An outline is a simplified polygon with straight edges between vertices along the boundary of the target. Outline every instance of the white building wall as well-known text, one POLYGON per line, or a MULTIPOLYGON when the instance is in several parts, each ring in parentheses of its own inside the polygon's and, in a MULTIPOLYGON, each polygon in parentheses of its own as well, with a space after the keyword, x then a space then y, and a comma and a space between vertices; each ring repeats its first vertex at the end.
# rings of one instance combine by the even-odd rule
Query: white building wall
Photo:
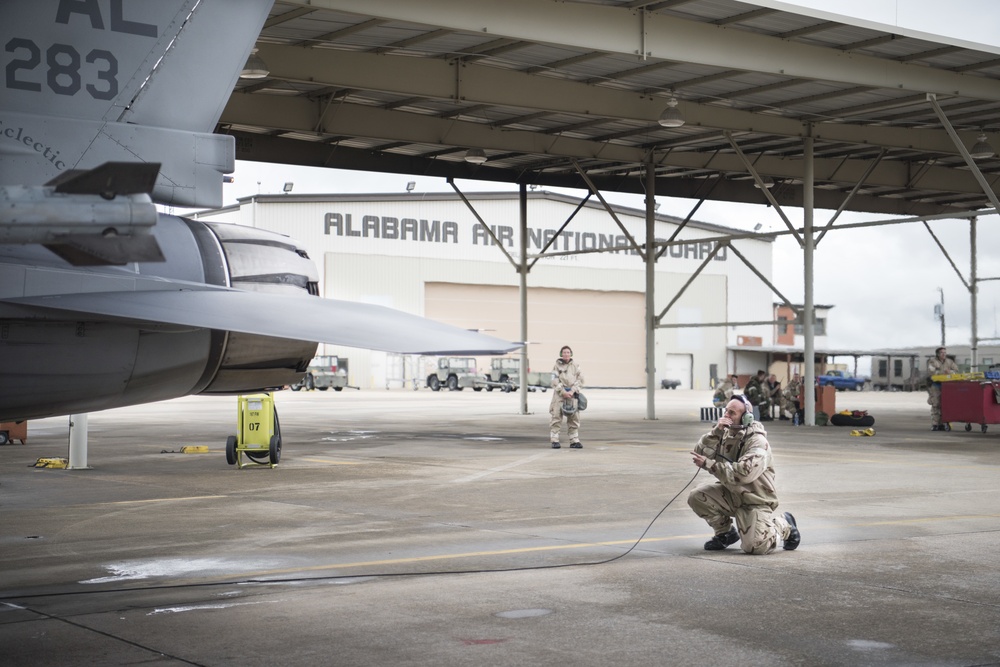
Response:
MULTIPOLYGON (((513 267, 462 201, 451 195, 424 195, 402 196, 325 196, 299 195, 254 197, 242 200, 240 206, 200 214, 202 218, 259 227, 291 236, 304 246, 319 268, 322 296, 375 303, 423 315, 423 285, 428 282, 517 286, 519 280, 513 267)), ((704 269, 664 318, 664 323, 701 323, 733 321, 762 321, 772 319, 773 294, 728 247, 723 249, 704 269)), ((644 262, 634 251, 624 250, 613 253, 596 253, 539 259, 529 274, 528 287, 644 292, 644 262)), ((691 354, 694 388, 708 388, 708 364, 717 363, 721 374, 726 371, 726 344, 734 344, 738 335, 769 337, 773 328, 769 325, 662 329, 656 331, 657 379, 665 376, 665 354, 691 354)), ((728 230, 691 223, 677 238, 693 241, 686 245, 669 247, 657 263, 655 285, 657 314, 669 303, 714 247, 712 240, 728 230)), ((576 215, 548 252, 556 252, 626 244, 625 234, 601 205, 586 205, 576 215)), ((515 261, 519 251, 519 209, 517 193, 467 196, 515 261)), ((576 202, 547 193, 531 193, 528 204, 529 254, 538 253, 576 208, 576 202)), ((349 357, 352 382, 379 382, 373 367, 389 368, 393 364, 360 351, 324 346, 327 352, 349 357)), ((750 239, 735 242, 739 250, 762 274, 770 278, 772 243, 750 239)), ((640 245, 645 239, 643 212, 616 207, 617 217, 640 245)), ((656 238, 667 239, 678 227, 664 216, 656 222, 656 238)))

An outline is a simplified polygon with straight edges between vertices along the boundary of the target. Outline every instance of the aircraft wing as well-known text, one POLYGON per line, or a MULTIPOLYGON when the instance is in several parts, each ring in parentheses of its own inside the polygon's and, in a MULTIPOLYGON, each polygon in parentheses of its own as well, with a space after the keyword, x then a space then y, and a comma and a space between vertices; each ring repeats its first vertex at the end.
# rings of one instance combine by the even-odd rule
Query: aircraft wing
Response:
POLYGON ((438 355, 455 354, 500 354, 519 348, 519 344, 381 306, 307 296, 295 296, 196 286, 197 288, 79 293, 3 299, 5 304, 103 317, 133 322, 226 330, 288 339, 318 342, 398 353, 438 355))

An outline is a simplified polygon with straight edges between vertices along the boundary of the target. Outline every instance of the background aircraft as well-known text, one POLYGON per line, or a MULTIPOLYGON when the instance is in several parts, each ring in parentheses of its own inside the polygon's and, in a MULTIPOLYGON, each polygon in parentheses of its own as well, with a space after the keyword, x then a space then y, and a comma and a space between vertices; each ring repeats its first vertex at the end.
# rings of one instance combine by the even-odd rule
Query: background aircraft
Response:
POLYGON ((317 268, 294 239, 253 228, 205 223, 156 212, 155 204, 207 207, 221 205, 223 176, 234 170, 235 140, 212 132, 272 4, 270 0, 175 0, 146 3, 17 0, 3 4, 0 31, 5 77, 0 106, 0 193, 0 421, 78 413, 172 398, 193 393, 243 393, 288 385, 301 377, 320 342, 405 353, 482 354, 510 351, 516 344, 381 307, 318 298, 317 268))

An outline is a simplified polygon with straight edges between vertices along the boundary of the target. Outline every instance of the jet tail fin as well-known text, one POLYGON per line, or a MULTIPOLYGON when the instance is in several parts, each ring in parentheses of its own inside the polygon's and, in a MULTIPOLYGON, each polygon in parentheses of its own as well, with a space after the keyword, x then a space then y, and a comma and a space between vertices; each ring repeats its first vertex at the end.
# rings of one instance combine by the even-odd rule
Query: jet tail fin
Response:
POLYGON ((187 206, 216 206, 222 203, 222 176, 234 170, 235 145, 231 137, 211 135, 274 0, 158 0, 154 2, 55 0, 4 0, 0 39, 6 50, 6 86, 0 98, 0 184, 40 185, 71 169, 89 169, 108 161, 138 161, 163 163, 152 198, 160 203, 187 206))

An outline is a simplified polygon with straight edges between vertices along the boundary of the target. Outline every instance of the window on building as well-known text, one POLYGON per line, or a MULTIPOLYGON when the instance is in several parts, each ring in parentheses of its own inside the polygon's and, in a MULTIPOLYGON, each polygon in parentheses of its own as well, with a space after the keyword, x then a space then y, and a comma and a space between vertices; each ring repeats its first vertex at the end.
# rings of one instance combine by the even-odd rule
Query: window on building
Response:
MULTIPOLYGON (((826 336, 825 328, 826 318, 816 318, 814 317, 814 336, 826 336)), ((794 333, 797 335, 804 335, 804 326, 801 322, 794 325, 794 333)))
POLYGON ((882 359, 878 361, 878 366, 877 377, 887 377, 888 367, 888 359, 882 359))
POLYGON ((899 359, 895 359, 893 362, 893 376, 899 378, 903 377, 903 360, 899 359))

